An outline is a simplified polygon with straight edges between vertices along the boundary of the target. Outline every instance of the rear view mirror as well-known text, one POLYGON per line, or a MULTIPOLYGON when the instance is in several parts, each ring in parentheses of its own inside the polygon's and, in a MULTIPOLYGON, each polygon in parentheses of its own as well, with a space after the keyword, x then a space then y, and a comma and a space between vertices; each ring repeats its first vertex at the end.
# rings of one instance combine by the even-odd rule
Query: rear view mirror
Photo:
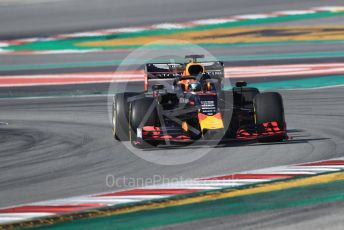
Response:
POLYGON ((164 85, 160 84, 155 84, 157 85, 153 85, 152 88, 153 91, 162 90, 164 89, 164 85))
POLYGON ((243 81, 239 81, 237 82, 236 83, 236 87, 243 87, 247 86, 247 82, 243 81))

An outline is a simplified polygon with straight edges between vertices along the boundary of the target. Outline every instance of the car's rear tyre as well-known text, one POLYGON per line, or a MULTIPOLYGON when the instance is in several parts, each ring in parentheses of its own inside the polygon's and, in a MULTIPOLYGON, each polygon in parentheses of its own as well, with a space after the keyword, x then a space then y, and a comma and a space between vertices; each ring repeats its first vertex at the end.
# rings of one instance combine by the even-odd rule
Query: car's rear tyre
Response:
POLYGON ((128 99, 131 97, 138 95, 138 93, 119 93, 114 96, 113 100, 112 111, 112 128, 113 136, 116 140, 123 141, 129 141, 129 104, 128 99))
POLYGON ((253 101, 257 94, 258 95, 260 93, 258 89, 253 87, 234 87, 233 90, 233 100, 234 106, 238 106, 244 108, 249 109, 253 107, 253 101))
MULTIPOLYGON (((285 122, 284 109, 282 97, 279 93, 275 92, 266 92, 262 93, 256 95, 254 99, 255 122, 258 127, 265 123, 272 122, 277 122, 279 130, 285 130, 285 122)), ((258 138, 258 141, 263 142, 270 142, 281 141, 285 139, 285 135, 274 135, 270 137, 269 136, 263 137, 258 138)))
POLYGON ((154 141, 150 142, 146 142, 142 141, 139 144, 137 141, 137 128, 139 128, 145 126, 156 126, 158 122, 158 118, 156 106, 155 101, 153 98, 143 98, 138 100, 132 101, 130 104, 129 119, 130 130, 129 131, 130 135, 130 139, 133 145, 138 148, 145 148, 149 147, 156 146, 156 143, 154 141))

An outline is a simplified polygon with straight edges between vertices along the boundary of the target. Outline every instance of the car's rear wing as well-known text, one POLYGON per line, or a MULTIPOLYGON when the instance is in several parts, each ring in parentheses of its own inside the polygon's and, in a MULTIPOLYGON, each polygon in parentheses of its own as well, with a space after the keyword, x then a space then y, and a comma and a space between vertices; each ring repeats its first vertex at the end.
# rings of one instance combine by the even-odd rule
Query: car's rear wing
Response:
POLYGON ((150 89, 151 85, 157 84, 170 85, 172 86, 172 81, 182 75, 184 65, 181 63, 149 63, 145 65, 144 91, 146 92, 150 89))
POLYGON ((212 62, 200 62, 200 64, 204 66, 206 73, 210 75, 211 78, 218 79, 223 79, 224 77, 224 66, 223 62, 219 61, 214 61, 212 62))
MULTIPOLYGON (((178 63, 149 63, 145 65, 144 91, 148 91, 150 86, 150 82, 158 82, 160 83, 165 80, 173 80, 181 77, 185 68, 186 64, 178 63)), ((210 75, 211 78, 220 79, 224 78, 224 67, 223 62, 217 61, 210 62, 197 62, 204 66, 206 73, 210 75)))
POLYGON ((148 80, 153 79, 163 79, 174 78, 181 75, 182 74, 184 65, 180 63, 149 63, 145 65, 145 70, 147 77, 148 80))

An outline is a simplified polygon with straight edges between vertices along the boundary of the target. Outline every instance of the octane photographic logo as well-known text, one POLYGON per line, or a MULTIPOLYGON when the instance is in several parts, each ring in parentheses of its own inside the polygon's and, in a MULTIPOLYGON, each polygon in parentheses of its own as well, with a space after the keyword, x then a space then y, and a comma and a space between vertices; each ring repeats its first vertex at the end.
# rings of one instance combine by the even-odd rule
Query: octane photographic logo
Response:
POLYGON ((150 187, 148 186, 157 187, 163 185, 168 187, 169 186, 173 187, 174 188, 178 185, 182 185, 186 186, 188 182, 189 183, 193 181, 193 179, 191 178, 185 178, 181 176, 179 177, 168 177, 164 175, 160 175, 156 174, 150 177, 129 177, 125 176, 121 177, 116 177, 116 176, 112 174, 108 174, 106 177, 106 186, 109 188, 126 189, 131 188, 150 187))
MULTIPOLYGON (((141 128, 147 124, 147 121, 151 121, 153 115, 160 128, 161 136, 171 136, 167 127, 172 124, 179 124, 182 131, 186 131, 182 127, 190 113, 190 107, 180 107, 186 105, 183 102, 188 100, 188 93, 182 94, 183 96, 178 98, 180 104, 174 108, 166 110, 160 103, 153 99, 152 94, 152 86, 156 83, 150 81, 148 91, 145 97, 150 94, 150 98, 144 101, 151 101, 149 105, 144 108, 142 99, 144 92, 144 68, 146 63, 186 63, 185 55, 202 54, 205 58, 198 61, 218 61, 214 56, 205 49, 199 46, 186 41, 178 40, 160 40, 146 44, 130 53, 122 62, 114 73, 112 82, 109 87, 108 98, 108 103, 109 119, 112 126, 114 137, 118 137, 118 133, 122 132, 127 136, 125 141, 120 141, 124 146, 134 154, 143 159, 150 162, 162 165, 176 165, 189 163, 197 160, 212 151, 213 147, 217 145, 224 136, 230 122, 223 122, 224 129, 220 129, 215 132, 210 130, 201 132, 200 125, 196 122, 191 123, 187 121, 187 129, 190 136, 195 133, 199 137, 190 142, 181 144, 174 144, 174 141, 166 138, 157 146, 151 142, 145 142, 144 148, 139 148, 135 144, 136 140, 144 135, 141 128), (117 110, 119 101, 115 95, 123 95, 124 92, 136 92, 125 99, 127 107, 119 109, 128 110, 126 119, 119 118, 124 115, 117 110), (139 104, 140 112, 140 125, 134 125, 133 116, 130 115, 133 110, 134 105, 139 104), (135 130, 132 126, 140 128, 135 130), (126 81, 121 81, 124 79, 129 79, 126 81)), ((164 80, 160 79, 158 84, 163 84, 163 91, 158 93, 164 96, 164 91, 169 92, 174 92, 175 88, 175 84, 174 79, 164 80)), ((231 88, 231 81, 227 78, 223 78, 222 82, 219 82, 219 87, 231 88)), ((228 93, 221 96, 224 101, 233 101, 232 94, 228 93)), ((196 120, 197 118, 197 112, 209 105, 200 104, 192 109, 196 111, 196 120)), ((227 121, 231 121, 231 111, 226 116, 227 121)), ((218 109, 220 99, 216 99, 218 109)))

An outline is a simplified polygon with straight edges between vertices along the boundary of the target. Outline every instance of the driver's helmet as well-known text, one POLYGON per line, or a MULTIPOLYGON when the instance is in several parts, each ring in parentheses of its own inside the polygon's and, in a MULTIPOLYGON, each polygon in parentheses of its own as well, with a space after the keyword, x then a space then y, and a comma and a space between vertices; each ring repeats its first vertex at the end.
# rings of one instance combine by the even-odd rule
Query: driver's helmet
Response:
POLYGON ((200 83, 198 82, 194 82, 196 83, 190 83, 189 86, 189 90, 193 92, 197 92, 202 91, 202 87, 200 83))

